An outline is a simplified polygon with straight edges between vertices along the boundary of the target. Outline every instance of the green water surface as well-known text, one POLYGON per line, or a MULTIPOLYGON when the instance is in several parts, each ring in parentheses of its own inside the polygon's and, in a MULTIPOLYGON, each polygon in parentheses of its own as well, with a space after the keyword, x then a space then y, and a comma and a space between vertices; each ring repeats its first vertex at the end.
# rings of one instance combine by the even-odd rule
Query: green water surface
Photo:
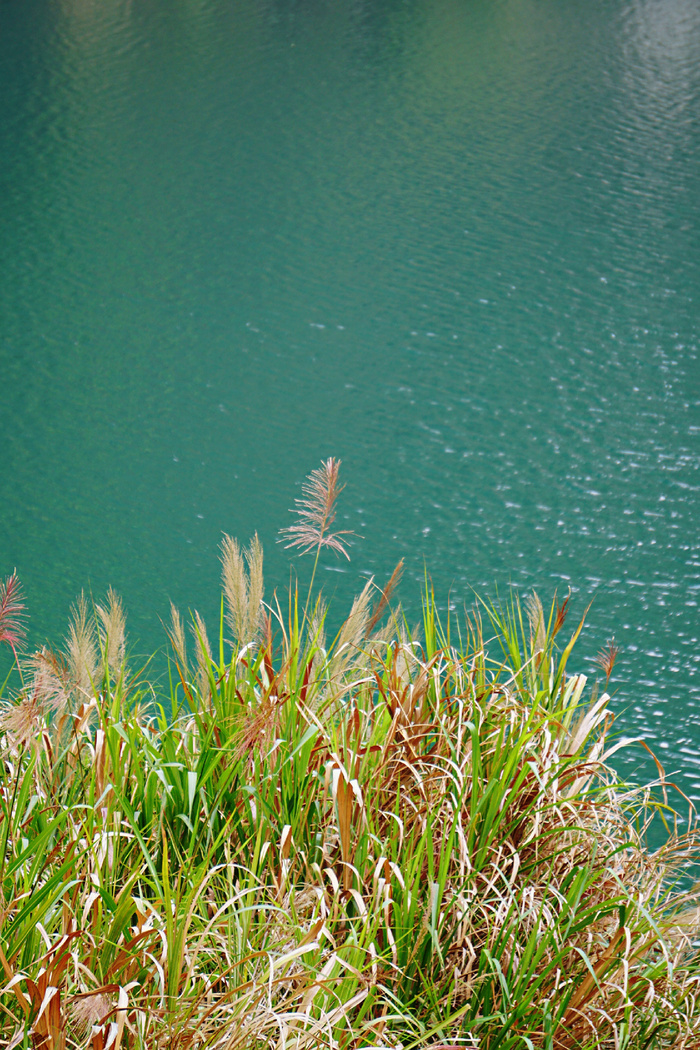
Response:
POLYGON ((342 526, 356 531, 350 564, 326 558, 322 583, 344 608, 369 573, 385 579, 401 556, 407 561, 401 596, 416 619, 425 563, 444 604, 460 609, 473 592, 537 588, 544 599, 572 585, 576 614, 596 595, 577 665, 592 673, 595 653, 613 633, 622 649, 613 683, 623 732, 645 737, 693 796, 700 797, 700 384, 698 300, 700 293, 700 4, 695 0, 0 0, 0 572, 18 568, 30 604, 32 642, 61 638, 71 601, 84 586, 100 598, 111 583, 125 598, 134 650, 145 653, 160 645, 170 602, 200 610, 214 628, 218 612, 218 545, 223 530, 246 540, 257 528, 266 550, 268 593, 289 581, 289 553, 275 541, 304 475, 330 454, 343 459, 342 526))

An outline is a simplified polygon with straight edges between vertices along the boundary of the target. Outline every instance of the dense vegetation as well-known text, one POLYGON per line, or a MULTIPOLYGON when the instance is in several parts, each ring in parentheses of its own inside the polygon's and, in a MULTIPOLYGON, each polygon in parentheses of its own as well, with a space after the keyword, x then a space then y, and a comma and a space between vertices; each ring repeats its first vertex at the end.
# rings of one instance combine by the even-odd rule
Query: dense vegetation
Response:
MULTIPOLYGON (((123 609, 115 594, 93 608, 78 600, 62 651, 20 654, 22 604, 14 574, 0 592, 0 637, 16 654, 1 717, 0 858, 3 1045, 42 1048, 244 1048, 479 1047, 483 1050, 700 1046, 699 966, 694 899, 676 887, 684 866, 698 858, 693 826, 681 836, 671 820, 664 846, 651 853, 645 835, 653 812, 673 815, 663 801, 619 785, 609 767, 610 698, 568 667, 579 629, 565 631, 567 601, 545 612, 537 596, 499 608, 480 602, 458 629, 440 624, 428 590, 420 632, 411 632, 390 599, 396 575, 383 590, 368 582, 333 641, 325 640, 323 604, 312 595, 263 602, 262 551, 256 538, 246 551, 224 538, 222 623, 214 652, 201 618, 193 614, 190 637, 173 609, 170 690, 164 699, 127 660, 123 609)), ((287 540, 318 555, 325 546, 345 554, 343 535, 332 531, 339 465, 331 460, 310 477, 287 540)), ((607 679, 615 656, 612 647, 600 660, 607 679)))

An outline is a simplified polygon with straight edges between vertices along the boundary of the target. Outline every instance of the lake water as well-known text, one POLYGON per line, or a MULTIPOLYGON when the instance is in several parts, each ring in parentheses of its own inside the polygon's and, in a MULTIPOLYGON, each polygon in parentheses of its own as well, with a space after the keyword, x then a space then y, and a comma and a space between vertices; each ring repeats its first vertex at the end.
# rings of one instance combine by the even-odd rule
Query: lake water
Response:
MULTIPOLYGON (((571 586, 576 614, 595 596, 576 666, 592 673, 595 654, 613 633, 622 650, 612 683, 622 732, 643 735, 691 795, 700 798, 700 321, 700 3, 683 0, 0 0, 0 448, 0 572, 18 568, 30 603, 33 642, 61 638, 71 601, 84 586, 99 598, 110 583, 124 596, 136 651, 158 647, 171 599, 217 623, 218 543, 224 530, 246 540, 257 528, 266 549, 268 593, 289 581, 290 557, 276 541, 304 475, 330 454, 343 460, 342 526, 356 531, 350 564, 324 560, 323 585, 343 609, 369 572, 385 579, 401 556, 407 560, 401 596, 416 620, 425 564, 443 601, 459 609, 473 594, 535 587, 545 600, 571 586)), ((632 752, 620 765, 629 773, 642 759, 632 752)))

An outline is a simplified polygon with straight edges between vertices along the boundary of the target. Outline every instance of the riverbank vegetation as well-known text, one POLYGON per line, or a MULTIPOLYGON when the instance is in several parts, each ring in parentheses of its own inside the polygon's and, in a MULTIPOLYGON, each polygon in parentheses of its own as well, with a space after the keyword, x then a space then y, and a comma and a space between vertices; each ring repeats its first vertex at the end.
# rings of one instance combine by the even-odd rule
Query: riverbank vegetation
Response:
MULTIPOLYGON (((334 638, 326 639, 324 606, 312 591, 264 600, 261 546, 223 539, 222 622, 214 640, 196 612, 187 626, 174 608, 169 630, 171 680, 164 695, 128 657, 123 608, 115 593, 99 604, 77 601, 63 647, 22 655, 22 603, 15 575, 5 580, 0 595, 0 639, 14 650, 17 663, 3 694, 0 796, 1 1044, 45 1050, 151 1048, 244 1050, 477 1047, 487 1050, 700 1046, 699 965, 695 898, 678 879, 699 854, 693 820, 681 832, 663 797, 619 785, 608 763, 613 748, 607 687, 615 648, 601 654, 601 682, 592 684, 571 668, 580 622, 571 627, 567 600, 544 608, 536 595, 498 607, 479 601, 466 617, 441 625, 428 588, 420 630, 411 630, 392 597, 400 569, 383 589, 369 581, 334 638), (645 836, 653 814, 668 818, 666 842, 652 852, 645 836)), ((346 554, 343 533, 332 532, 339 467, 332 459, 310 477, 286 540, 318 557, 325 547, 346 554)))

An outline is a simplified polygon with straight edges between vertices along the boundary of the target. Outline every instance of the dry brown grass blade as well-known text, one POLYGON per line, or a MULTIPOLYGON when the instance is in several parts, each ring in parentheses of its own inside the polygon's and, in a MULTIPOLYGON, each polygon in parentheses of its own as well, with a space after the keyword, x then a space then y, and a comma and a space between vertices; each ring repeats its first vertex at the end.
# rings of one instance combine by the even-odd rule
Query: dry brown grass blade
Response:
MULTIPOLYGON (((26 977, 25 982, 31 1002, 31 1010, 33 1017, 31 1031, 32 1045, 38 1050, 66 1050, 66 1019, 62 1004, 64 975, 71 958, 68 948, 71 942, 82 934, 76 931, 63 935, 47 954, 44 959, 46 966, 40 969, 36 982, 26 977)), ((7 963, 3 956, 3 966, 7 963)), ((16 985, 15 994, 19 997, 16 985)))
POLYGON ((27 1018, 30 1016, 32 1005, 31 1001, 22 991, 17 982, 17 975, 10 965, 1 946, 0 949, 0 962, 8 982, 8 985, 12 984, 12 990, 20 1005, 23 1012, 27 1018))
POLYGON ((343 890, 350 890, 352 881, 352 873, 350 865, 352 864, 351 833, 353 802, 353 791, 347 779, 344 769, 337 765, 332 769, 332 786, 337 812, 338 829, 341 846, 341 856, 343 863, 343 871, 342 882, 343 890))
POLYGON ((586 976, 571 998, 566 1012, 562 1020, 562 1026, 566 1029, 579 1020, 586 1005, 599 994, 600 983, 602 978, 614 963, 615 955, 621 943, 626 937, 624 928, 619 928, 606 948, 592 967, 593 973, 588 972, 586 976))
MULTIPOLYGON (((148 945, 143 942, 147 939, 157 940, 157 932, 150 928, 142 929, 121 946, 119 951, 107 972, 107 976, 118 974, 123 970, 127 963, 134 963, 138 961, 138 957, 134 949, 139 945, 142 953, 148 945)), ((88 994, 96 994, 100 992, 110 993, 118 990, 119 985, 111 983, 88 994)))

